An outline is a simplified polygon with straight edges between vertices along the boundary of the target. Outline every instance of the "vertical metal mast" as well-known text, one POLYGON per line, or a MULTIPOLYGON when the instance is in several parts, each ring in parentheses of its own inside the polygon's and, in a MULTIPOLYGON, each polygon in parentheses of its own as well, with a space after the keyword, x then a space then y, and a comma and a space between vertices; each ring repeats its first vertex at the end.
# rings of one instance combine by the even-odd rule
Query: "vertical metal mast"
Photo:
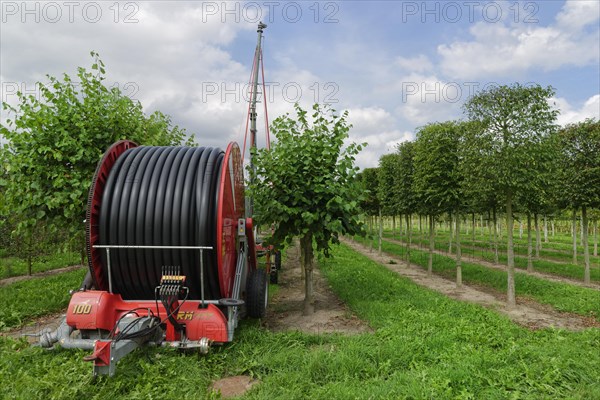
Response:
MULTIPOLYGON (((258 80, 259 66, 261 62, 262 53, 261 44, 263 31, 267 26, 265 23, 259 22, 257 31, 258 35, 257 44, 253 64, 253 71, 250 106, 250 112, 249 116, 250 120, 250 149, 251 153, 250 158, 250 167, 253 173, 257 172, 253 161, 252 150, 256 148, 257 125, 256 127, 257 117, 256 108, 257 98, 258 80)), ((253 198, 249 198, 249 205, 247 208, 247 216, 251 217, 253 213, 253 209, 254 203, 253 198)), ((253 177, 251 177, 251 183, 253 183, 253 177)), ((263 101, 265 101, 264 94, 263 95, 263 101)))

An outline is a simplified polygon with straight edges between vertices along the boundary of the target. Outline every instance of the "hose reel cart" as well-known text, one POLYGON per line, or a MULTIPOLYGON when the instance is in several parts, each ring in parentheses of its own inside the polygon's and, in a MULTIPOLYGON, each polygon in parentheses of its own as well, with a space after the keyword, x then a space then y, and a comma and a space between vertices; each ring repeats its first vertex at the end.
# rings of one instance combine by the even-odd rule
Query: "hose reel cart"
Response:
POLYGON ((196 348, 206 353, 210 345, 231 342, 239 319, 243 313, 256 318, 264 316, 267 299, 268 280, 265 270, 256 268, 256 257, 251 218, 244 218, 244 188, 241 156, 237 144, 231 142, 225 151, 215 148, 137 146, 131 141, 120 141, 110 147, 98 165, 90 190, 86 223, 86 239, 90 273, 81 289, 72 295, 65 320, 55 332, 43 332, 39 343, 44 347, 50 347, 57 343, 64 347, 90 349, 94 352, 84 360, 94 362, 94 374, 113 374, 118 360, 142 344, 165 345, 180 348, 196 348), (87 290, 92 285, 96 290, 87 290))

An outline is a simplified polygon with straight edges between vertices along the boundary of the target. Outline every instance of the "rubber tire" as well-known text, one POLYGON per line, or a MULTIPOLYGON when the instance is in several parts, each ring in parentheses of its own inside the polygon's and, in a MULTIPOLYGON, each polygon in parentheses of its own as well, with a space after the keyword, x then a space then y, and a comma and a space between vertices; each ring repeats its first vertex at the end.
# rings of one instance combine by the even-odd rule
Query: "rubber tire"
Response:
POLYGON ((246 297, 247 315, 251 318, 262 318, 265 316, 268 297, 268 284, 266 271, 263 269, 258 269, 251 272, 248 278, 247 283, 246 297))

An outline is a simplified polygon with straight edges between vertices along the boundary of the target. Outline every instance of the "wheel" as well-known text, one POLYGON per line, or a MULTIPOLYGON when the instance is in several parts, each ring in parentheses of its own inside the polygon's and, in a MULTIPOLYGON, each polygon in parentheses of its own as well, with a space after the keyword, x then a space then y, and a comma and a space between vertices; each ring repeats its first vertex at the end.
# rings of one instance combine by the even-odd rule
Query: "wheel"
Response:
POLYGON ((280 251, 276 251, 275 254, 275 268, 278 272, 281 268, 281 253, 280 251))
POLYGON ((271 269, 269 276, 270 280, 269 278, 271 284, 277 284, 278 282, 278 270, 276 269, 271 269))
POLYGON ((246 295, 247 295, 246 301, 247 313, 250 318, 261 318, 265 316, 266 309, 268 298, 268 284, 266 271, 263 269, 258 269, 251 272, 248 278, 246 295))

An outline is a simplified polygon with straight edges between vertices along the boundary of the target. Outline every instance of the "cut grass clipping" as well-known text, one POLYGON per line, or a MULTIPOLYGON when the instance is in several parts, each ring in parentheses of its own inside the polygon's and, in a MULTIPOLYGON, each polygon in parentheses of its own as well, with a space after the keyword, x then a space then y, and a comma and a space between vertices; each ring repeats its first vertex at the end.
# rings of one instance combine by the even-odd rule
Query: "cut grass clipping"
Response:
MULTIPOLYGON (((530 298, 538 302, 552 306, 559 311, 570 312, 585 316, 600 318, 600 291, 564 283, 550 281, 524 274, 518 273, 515 277, 515 286, 517 296, 530 298)), ((480 284, 503 293, 507 291, 507 272, 489 268, 476 264, 462 261, 462 275, 464 284, 480 284)), ((454 280, 456 263, 453 257, 434 254, 433 272, 454 280)), ((382 251, 404 258, 406 248, 400 244, 382 241, 382 251)), ((411 249, 411 262, 427 269, 428 252, 411 249)), ((368 239, 356 238, 357 241, 368 244, 368 239)))
POLYGON ((4 384, 0 386, 0 398, 78 398, 95 399, 118 398, 136 399, 159 398, 217 398, 207 390, 210 382, 221 377, 245 374, 259 379, 260 383, 242 397, 246 399, 397 399, 402 398, 463 399, 550 398, 591 399, 600 397, 600 333, 598 328, 575 332, 556 330, 527 331, 496 313, 478 306, 455 301, 416 285, 344 246, 333 250, 335 258, 320 261, 322 272, 334 291, 362 318, 376 329, 376 333, 351 336, 333 334, 271 333, 252 321, 243 321, 232 344, 215 348, 207 356, 185 355, 165 349, 142 348, 121 361, 115 377, 92 379, 91 364, 82 362, 83 351, 47 351, 8 339, 0 339, 0 371, 4 384))

